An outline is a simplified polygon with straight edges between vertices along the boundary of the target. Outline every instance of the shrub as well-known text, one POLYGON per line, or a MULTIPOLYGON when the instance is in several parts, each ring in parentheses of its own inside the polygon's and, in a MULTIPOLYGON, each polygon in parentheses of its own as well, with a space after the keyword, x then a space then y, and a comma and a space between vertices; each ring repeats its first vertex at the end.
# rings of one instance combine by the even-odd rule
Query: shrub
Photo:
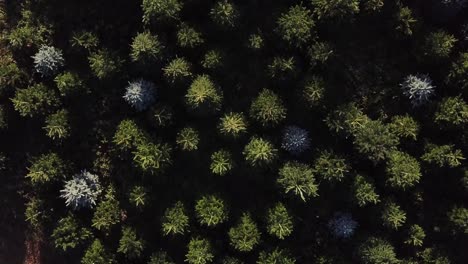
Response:
POLYGON ((152 254, 147 264, 175 264, 170 256, 164 251, 159 251, 157 252, 152 254))
POLYGON ((164 169, 171 164, 171 153, 172 149, 168 144, 164 143, 154 143, 146 142, 138 145, 133 153, 134 157, 133 159, 140 169, 141 169, 145 172, 155 173, 160 171, 164 169))
POLYGON ((186 213, 184 206, 182 202, 178 201, 171 208, 167 208, 162 219, 162 231, 165 236, 170 235, 183 234, 186 232, 189 225, 189 219, 186 213))
POLYGON ((426 237, 426 235, 423 229, 419 225, 415 224, 413 225, 412 225, 408 231, 407 238, 404 242, 406 244, 413 246, 422 246, 424 238, 426 237))
POLYGON ((414 28, 417 21, 413 16, 412 11, 410 8, 405 6, 406 7, 400 7, 397 14, 396 15, 396 25, 395 29, 408 36, 412 35, 413 33, 414 28))
POLYGON ((101 192, 101 186, 99 182, 98 176, 92 174, 85 170, 83 170, 79 173, 74 175, 72 179, 65 182, 64 188, 60 191, 61 193, 61 197, 65 199, 66 205, 75 209, 84 208, 92 208, 96 205, 96 201, 98 197, 101 192))
POLYGON ((201 33, 196 30, 192 27, 184 23, 182 23, 179 28, 177 32, 177 45, 183 48, 193 48, 200 45, 204 43, 204 40, 201 33))
POLYGON ((14 97, 11 99, 13 103, 14 109, 19 112, 20 115, 24 117, 32 117, 38 115, 43 114, 51 108, 55 107, 59 104, 59 100, 53 90, 49 88, 42 84, 36 84, 25 89, 17 89, 14 97))
POLYGON ((468 104, 459 96, 454 97, 446 97, 439 103, 438 110, 435 115, 435 121, 438 123, 447 123, 451 125, 457 126, 468 122, 468 104))
POLYGON ((57 180, 65 178, 68 168, 64 161, 55 153, 50 153, 48 154, 43 154, 33 159, 30 167, 27 168, 28 172, 26 177, 30 179, 33 185, 49 183, 57 180))
POLYGON ((264 126, 271 126, 276 125, 282 121, 286 118, 286 109, 280 97, 270 90, 263 89, 257 97, 253 101, 250 108, 250 117, 256 121, 260 122, 264 126))
POLYGON ((252 251, 254 247, 258 245, 260 241, 260 237, 261 233, 258 229, 256 224, 248 213, 244 213, 241 217, 237 225, 231 228, 228 233, 230 241, 230 245, 234 247, 237 250, 241 252, 248 252, 252 251))
POLYGON ((290 192, 299 197, 305 202, 310 198, 318 196, 318 185, 315 181, 312 169, 308 165, 296 162, 287 162, 279 171, 279 177, 277 181, 286 194, 290 192))
POLYGON ((70 40, 71 46, 74 48, 80 48, 84 49, 89 52, 97 48, 99 43, 99 40, 97 36, 94 32, 84 31, 76 31, 72 33, 72 36, 70 40))
POLYGON ((64 59, 61 50, 54 47, 42 45, 39 50, 33 57, 35 70, 39 73, 44 77, 50 76, 56 73, 61 68, 64 66, 64 59))
POLYGON ((450 54, 453 47, 457 40, 454 36, 443 31, 435 31, 437 32, 432 32, 427 35, 423 47, 425 55, 436 59, 447 58, 450 54))
POLYGON ((414 140, 416 140, 420 129, 420 127, 416 120, 410 116, 409 115, 406 115, 402 116, 396 116, 392 117, 391 123, 389 125, 390 130, 396 135, 400 138, 410 138, 414 140))
POLYGON ((234 27, 236 23, 239 16, 239 13, 237 7, 232 3, 227 0, 221 0, 217 2, 216 2, 212 8, 211 7, 210 15, 213 21, 217 24, 224 27, 234 27))
POLYGON ((268 70, 270 77, 280 79, 284 79, 295 74, 296 72, 296 62, 295 58, 291 56, 292 57, 274 57, 272 61, 268 66, 268 70))
POLYGON ((104 232, 107 234, 111 229, 115 225, 120 222, 120 206, 119 202, 116 198, 114 189, 112 187, 107 190, 105 197, 97 206, 92 219, 92 226, 99 230, 104 232))
POLYGON ((141 207, 145 206, 147 199, 147 190, 142 186, 134 186, 131 190, 129 196, 129 202, 134 206, 138 208, 143 208, 141 207))
POLYGON ((79 91, 84 89, 84 85, 82 80, 80 78, 76 73, 68 72, 64 72, 64 73, 57 75, 55 79, 54 80, 59 91, 61 96, 68 96, 76 94, 79 91))
POLYGON ((188 106, 192 109, 203 111, 216 111, 221 108, 223 96, 221 91, 219 91, 211 80, 208 75, 198 75, 192 83, 189 88, 185 97, 186 102, 188 106))
POLYGON ((311 0, 312 4, 314 7, 314 15, 320 19, 325 18, 341 18, 346 16, 350 16, 359 13, 359 1, 357 0, 311 0))
POLYGON ((223 54, 218 50, 209 50, 205 55, 201 63, 201 64, 205 69, 209 69, 213 70, 219 68, 223 65, 223 54))
POLYGON ((28 226, 32 228, 33 231, 38 231, 42 230, 45 221, 48 217, 45 210, 45 206, 44 201, 39 199, 40 198, 32 197, 26 204, 25 212, 24 217, 25 215, 25 220, 28 224, 28 226))
POLYGON ((259 34, 251 34, 249 37, 248 42, 248 46, 250 49, 257 50, 261 49, 264 45, 264 41, 261 35, 259 34))
POLYGON ((314 22, 311 15, 311 11, 305 7, 301 5, 297 5, 290 7, 288 11, 282 14, 277 21, 278 27, 277 29, 283 40, 287 41, 290 44, 297 46, 299 46, 305 43, 311 39, 312 35, 311 31, 314 26, 314 22))
POLYGON ((281 249, 275 248, 273 251, 267 252, 264 251, 260 252, 259 257, 256 263, 257 264, 270 264, 274 263, 283 264, 295 264, 296 260, 290 256, 287 252, 281 249))
POLYGON ((460 206, 454 206, 447 214, 448 220, 455 233, 460 233, 458 234, 464 235, 468 234, 468 209, 460 206))
POLYGON ((201 225, 205 225, 211 227, 218 225, 226 221, 228 217, 227 209, 223 200, 213 195, 204 196, 196 202, 195 209, 196 215, 198 220, 201 225))
POLYGON ((81 264, 112 264, 116 263, 115 261, 115 257, 110 253, 106 250, 99 239, 95 239, 85 252, 83 257, 81 260, 81 264))
POLYGON ((147 63, 155 60, 161 58, 162 49, 164 48, 162 44, 159 40, 157 36, 153 35, 149 32, 145 31, 147 32, 138 33, 133 39, 131 46, 131 52, 130 56, 133 61, 137 61, 143 63, 147 63))
POLYGON ((332 219, 329 220, 328 225, 334 236, 340 238, 349 238, 354 234, 356 227, 357 229, 358 224, 352 217, 349 213, 335 213, 332 219))
POLYGON ((426 75, 408 75, 405 79, 401 86, 403 90, 404 95, 406 95, 411 101, 414 106, 418 106, 427 102, 434 92, 435 87, 432 84, 432 80, 426 75))
POLYGON ((122 228, 122 235, 119 241, 119 248, 118 246, 117 252, 122 253, 127 257, 131 259, 137 258, 140 257, 143 251, 144 247, 144 241, 140 238, 138 238, 135 229, 127 226, 122 228))
POLYGON ((156 104, 155 106, 151 107, 149 114, 149 118, 151 122, 154 126, 161 127, 166 127, 172 124, 174 120, 173 115, 174 115, 172 107, 166 104, 156 104))
POLYGON ((376 204, 381 201, 380 200, 380 196, 376 193, 374 185, 367 179, 361 175, 357 175, 354 180, 353 189, 354 197, 357 203, 360 207, 362 207, 369 204, 376 204))
POLYGON ((457 86, 461 89, 466 89, 468 86, 468 52, 464 52, 459 55, 458 58, 453 61, 451 67, 450 71, 448 75, 447 81, 457 86))
POLYGON ((267 215, 267 232, 271 235, 276 237, 282 240, 291 235, 294 229, 293 224, 292 218, 290 214, 284 205, 279 201, 275 206, 269 209, 267 215))
POLYGON ((105 79, 110 77, 115 74, 119 71, 122 64, 122 60, 114 53, 107 50, 101 50, 92 53, 88 58, 89 63, 92 71, 95 76, 99 79, 105 79))
POLYGON ((242 113, 229 112, 224 115, 224 116, 220 118, 220 122, 219 123, 218 128, 221 134, 228 136, 234 137, 235 138, 247 132, 247 121, 245 117, 242 113))
POLYGON ((87 240, 91 238, 92 234, 88 229, 80 226, 73 215, 68 215, 68 216, 60 219, 57 224, 53 231, 51 236, 54 241, 55 248, 60 248, 64 251, 66 251, 70 248, 73 249, 87 240))
POLYGON ((392 132, 389 127, 378 120, 376 121, 373 120, 366 122, 364 126, 358 129, 354 134, 354 144, 357 149, 359 153, 366 155, 370 160, 374 162, 378 162, 385 159, 389 154, 391 152, 396 149, 396 145, 398 144, 398 137, 394 134, 392 132))
POLYGON ((382 219, 384 226, 386 226, 396 230, 404 224, 406 220, 406 213, 401 209, 399 205, 398 205, 393 202, 387 202, 384 207, 383 211, 382 212, 382 219))
POLYGON ((295 126, 288 126, 283 130, 282 148, 287 151, 294 155, 298 155, 306 151, 310 148, 310 142, 309 135, 308 131, 299 127, 295 126))
POLYGON ((250 165, 255 166, 267 165, 272 163, 276 159, 277 155, 277 150, 272 143, 262 138, 256 137, 252 137, 249 142, 244 148, 243 152, 245 159, 250 165))
POLYGON ((210 169, 212 173, 223 176, 233 169, 234 165, 233 158, 232 160, 232 156, 229 151, 224 150, 220 150, 215 152, 211 155, 211 162, 210 169))
POLYGON ((425 152, 421 159, 426 162, 430 163, 435 164, 440 167, 446 166, 451 167, 457 167, 461 165, 463 160, 465 160, 463 154, 460 149, 454 149, 454 145, 443 145, 427 144, 425 148, 425 152))
POLYGON ((338 156, 333 153, 328 151, 323 151, 320 155, 314 164, 314 170, 315 174, 328 181, 342 181, 347 173, 349 172, 350 166, 346 162, 346 160, 338 156))
POLYGON ((178 18, 179 14, 183 7, 183 1, 177 0, 143 0, 142 4, 143 14, 143 23, 148 24, 153 20, 175 19, 178 18))
POLYGON ((388 242, 380 238, 370 237, 359 247, 358 253, 361 260, 363 264, 396 264, 400 262, 396 257, 395 251, 393 246, 388 242))
POLYGON ((163 69, 163 73, 165 78, 171 81, 172 83, 184 80, 185 79, 189 78, 192 76, 190 63, 188 62, 183 58, 175 58, 165 67, 163 69))
POLYGON ((199 238, 192 238, 189 243, 188 246, 188 251, 186 255, 185 254, 186 260, 184 260, 190 264, 203 264, 212 263, 214 256, 212 252, 213 251, 211 245, 207 239, 199 238))
POLYGON ((70 135, 70 127, 68 119, 69 119, 69 115, 67 110, 63 109, 61 109, 55 113, 50 115, 46 117, 45 124, 46 125, 42 128, 46 131, 47 136, 53 139, 53 140, 60 139, 64 139, 69 137, 70 135))
POLYGON ((309 106, 318 106, 321 102, 324 96, 325 88, 325 82, 322 77, 315 76, 313 76, 307 80, 304 87, 303 92, 302 94, 309 106))
POLYGON ((198 148, 199 142, 199 138, 198 131, 193 128, 189 127, 186 127, 181 130, 177 135, 176 142, 182 150, 189 151, 197 150, 198 148))
POLYGON ((123 96, 124 100, 128 103, 138 111, 143 111, 150 107, 154 102, 156 98, 156 89, 155 85, 151 82, 141 79, 134 81, 130 82, 126 89, 125 95, 123 96))

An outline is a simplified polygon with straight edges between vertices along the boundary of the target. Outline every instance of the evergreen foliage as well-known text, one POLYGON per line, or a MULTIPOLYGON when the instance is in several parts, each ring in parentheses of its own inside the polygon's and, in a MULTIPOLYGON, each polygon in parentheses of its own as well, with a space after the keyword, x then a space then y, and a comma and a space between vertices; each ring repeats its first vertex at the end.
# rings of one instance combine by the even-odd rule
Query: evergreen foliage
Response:
POLYGON ((311 11, 305 7, 301 5, 297 5, 290 7, 290 9, 279 17, 277 22, 278 26, 278 31, 282 39, 293 45, 299 46, 305 43, 313 36, 311 31, 314 25, 314 22, 312 18, 311 11))
POLYGON ((66 251, 69 249, 73 249, 82 244, 87 240, 91 238, 92 234, 87 228, 82 228, 72 214, 66 217, 62 218, 58 221, 56 226, 53 231, 51 236, 54 242, 55 247, 66 251))
POLYGON ((186 260, 184 260, 190 264, 203 264, 212 263, 214 256, 212 252, 212 248, 211 245, 207 239, 201 238, 192 238, 189 243, 188 246, 188 251, 186 255, 185 254, 186 260))
POLYGON ((215 226, 220 224, 226 221, 228 217, 227 209, 225 204, 223 200, 213 195, 204 196, 196 202, 195 209, 196 214, 198 220, 201 225, 205 225, 209 227, 215 226))
POLYGON ((282 121, 286 118, 286 109, 282 101, 279 96, 272 91, 267 89, 263 89, 260 93, 257 98, 253 100, 250 109, 250 117, 264 126, 272 126, 276 125, 282 121))
POLYGON ((274 146, 272 143, 265 139, 257 137, 252 137, 249 142, 245 147, 243 153, 247 162, 252 166, 259 166, 266 165, 270 164, 276 159, 278 150, 274 146))
POLYGON ((281 147, 292 154, 298 155, 310 148, 310 142, 309 135, 308 131, 299 127, 295 126, 289 126, 284 129, 283 134, 283 138, 281 147))
POLYGON ((187 151, 193 151, 198 149, 199 141, 200 141, 197 130, 194 130, 196 129, 190 127, 186 127, 181 130, 177 135, 176 142, 182 150, 187 151))
POLYGON ((335 213, 332 219, 329 220, 328 225, 334 236, 340 238, 349 238, 354 234, 356 227, 357 229, 358 224, 352 217, 349 213, 335 213))
POLYGON ((162 44, 159 40, 157 36, 153 35, 149 32, 143 32, 137 34, 133 39, 131 46, 131 52, 130 56, 133 61, 137 61, 143 63, 151 62, 157 59, 161 56, 162 50, 164 48, 162 44))
POLYGON ((180 58, 176 58, 169 62, 166 67, 163 68, 163 72, 166 79, 170 80, 172 82, 182 81, 183 80, 191 77, 192 75, 191 69, 191 65, 188 61, 181 57, 180 58))
POLYGON ((434 92, 435 88, 432 84, 432 80, 426 75, 408 75, 401 84, 403 91, 404 95, 408 97, 411 101, 414 106, 418 106, 427 102, 434 92))
POLYGON ((395 151, 390 153, 387 165, 386 171, 389 177, 387 179, 387 184, 392 187, 396 188, 405 189, 413 186, 418 183, 421 177, 421 171, 419 163, 417 160, 406 153, 398 151, 395 151))
POLYGON ((56 73, 61 68, 64 66, 64 59, 61 50, 54 47, 42 45, 39 49, 37 53, 33 57, 35 70, 44 77, 50 76, 56 73))
POLYGON ((134 259, 140 257, 144 249, 144 241, 140 238, 137 237, 137 234, 134 228, 126 226, 127 227, 123 227, 122 231, 122 235, 119 241, 119 246, 117 250, 118 253, 120 253, 124 254, 127 258, 134 259))
POLYGON ((353 15, 359 12, 360 8, 359 7, 359 1, 357 0, 311 0, 312 4, 314 7, 314 15, 320 19, 325 18, 339 18, 347 16, 353 15))
POLYGON ((245 117, 242 113, 230 112, 224 115, 224 116, 220 118, 220 122, 219 123, 218 128, 221 134, 228 136, 234 137, 235 138, 247 132, 247 121, 245 117))
POLYGON ((92 226, 98 230, 108 233, 113 226, 120 222, 120 210, 119 206, 120 206, 118 201, 115 197, 115 191, 111 186, 107 191, 105 197, 97 206, 93 216, 92 222, 92 226))
POLYGON ((116 263, 115 260, 114 256, 106 250, 106 249, 100 240, 96 239, 95 239, 91 245, 87 248, 82 259, 81 260, 81 264, 112 264, 116 263))
POLYGON ((426 146, 424 155, 421 156, 421 159, 426 162, 434 164, 440 167, 446 166, 451 167, 457 167, 461 165, 463 160, 465 160, 463 154, 460 149, 454 149, 454 145, 441 145, 441 146, 429 143, 426 146))
POLYGON ((413 246, 422 246, 423 244, 424 238, 427 236, 421 226, 420 226, 416 224, 412 225, 408 231, 408 238, 403 242, 406 244, 413 246))
POLYGON ((171 152, 172 150, 168 144, 162 143, 158 143, 144 142, 137 145, 136 150, 133 152, 134 156, 133 160, 136 164, 142 171, 147 172, 154 173, 159 172, 164 169, 171 164, 171 152))
POLYGON ((61 109, 55 113, 50 115, 46 117, 44 129, 46 132, 47 136, 53 139, 54 140, 59 139, 64 139, 70 136, 70 127, 69 123, 68 118, 69 115, 67 110, 63 109, 61 109))
POLYGON ((356 175, 353 185, 353 189, 354 197, 358 205, 361 207, 365 206, 369 204, 376 204, 380 202, 380 195, 376 193, 374 185, 367 179, 363 176, 359 175, 356 175))
POLYGON ((320 155, 315 161, 314 166, 314 170, 315 174, 325 180, 330 181, 342 181, 345 177, 348 172, 349 172, 350 168, 349 166, 343 158, 339 157, 332 153, 328 151, 323 151, 320 155))
POLYGON ((80 173, 74 175, 73 178, 65 182, 64 188, 60 191, 61 193, 60 197, 64 198, 66 205, 74 209, 85 208, 91 208, 95 206, 98 197, 101 192, 101 187, 98 176, 91 173, 83 169, 80 173))
POLYGON ((215 152, 211 155, 211 163, 210 168, 212 173, 223 176, 233 169, 234 165, 233 163, 232 156, 228 151, 224 150, 220 150, 215 152))
POLYGON ((289 236, 290 236, 293 231, 293 223, 292 218, 290 214, 287 210, 283 203, 279 202, 273 207, 268 210, 267 217, 267 230, 269 234, 276 237, 280 239, 284 239, 289 236))
POLYGON ((374 237, 371 237, 365 241, 360 247, 359 251, 359 255, 362 263, 367 264, 395 264, 400 262, 396 257, 395 251, 393 246, 389 243, 383 239, 374 237))
POLYGON ((161 221, 162 223, 162 230, 164 235, 170 235, 183 234, 186 232, 189 225, 189 218, 186 213, 186 211, 182 202, 178 201, 171 207, 166 209, 163 217, 161 221))
POLYGON ((143 18, 143 22, 146 24, 150 23, 153 20, 157 20, 174 19, 178 18, 179 14, 183 7, 183 1, 177 0, 142 0, 143 18))
POLYGON ((393 229, 397 229, 399 228, 405 223, 406 219, 406 214, 400 207, 400 206, 393 202, 389 201, 384 206, 382 213, 382 219, 384 226, 386 226, 393 229))
POLYGON ((286 264, 295 264, 296 262, 295 258, 290 257, 288 253, 284 250, 276 248, 273 251, 269 252, 262 251, 259 255, 259 257, 256 263, 259 264, 269 264, 273 263, 286 264))
POLYGON ((468 122, 468 104, 459 96, 454 97, 446 97, 440 102, 438 111, 435 114, 435 121, 439 123, 445 123, 456 126, 459 125, 464 124, 468 122))
POLYGON ((189 88, 185 96, 186 103, 191 109, 198 110, 204 110, 215 111, 219 110, 222 104, 223 96, 221 92, 216 88, 214 83, 211 80, 209 76, 205 75, 198 75, 192 83, 189 88))
POLYGON ((279 173, 279 177, 277 181, 280 186, 286 194, 291 193, 300 198, 305 202, 310 198, 318 196, 318 184, 317 184, 314 176, 313 171, 308 165, 302 163, 294 162, 287 162, 280 168, 279 173))
POLYGON ((241 252, 249 252, 253 250, 259 243, 261 234, 256 224, 253 220, 250 214, 244 213, 241 217, 239 221, 234 227, 230 228, 228 233, 230 241, 230 245, 237 250, 241 252))
POLYGON ((71 96, 82 90, 84 90, 84 84, 83 82, 78 75, 78 74, 70 72, 65 72, 56 76, 54 80, 61 96, 71 96))
POLYGON ((30 178, 32 184, 35 185, 44 184, 66 178, 67 171, 68 169, 66 163, 62 160, 58 154, 54 153, 50 153, 46 154, 43 154, 33 159, 26 175, 27 178, 30 178))
POLYGON ((239 15, 238 8, 232 3, 226 0, 220 0, 214 4, 210 11, 210 15, 213 21, 221 26, 226 27, 234 27, 239 17, 239 15))
POLYGON ((151 82, 141 79, 135 81, 129 82, 128 86, 126 87, 126 91, 123 97, 126 102, 128 103, 138 111, 142 111, 146 109, 153 104, 156 98, 156 89, 155 85, 151 82))
POLYGON ((20 89, 16 90, 15 96, 11 99, 14 107, 16 111, 18 111, 21 116, 26 117, 32 117, 48 111, 59 104, 59 101, 54 91, 50 89, 43 84, 35 84, 25 89, 20 89))

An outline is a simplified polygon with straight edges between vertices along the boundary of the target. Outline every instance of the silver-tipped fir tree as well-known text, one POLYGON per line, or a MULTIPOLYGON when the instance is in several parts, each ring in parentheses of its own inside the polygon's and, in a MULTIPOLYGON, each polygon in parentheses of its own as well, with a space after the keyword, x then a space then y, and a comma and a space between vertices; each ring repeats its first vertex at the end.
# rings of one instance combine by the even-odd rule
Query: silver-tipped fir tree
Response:
POLYGON ((151 82, 141 79, 134 81, 130 82, 126 89, 125 95, 123 96, 124 100, 128 103, 138 111, 142 111, 146 109, 153 104, 156 98, 156 89, 155 85, 151 82))
POLYGON ((291 153, 291 154, 298 155, 310 148, 310 142, 309 135, 308 131, 299 127, 295 126, 289 126, 284 129, 283 134, 283 138, 281 147, 285 150, 291 153))
POLYGON ((61 197, 65 199, 66 205, 74 209, 85 208, 91 208, 96 205, 96 201, 98 197, 102 190, 99 180, 98 176, 91 173, 83 169, 81 172, 73 176, 71 180, 65 182, 65 186, 61 191, 61 197))
POLYGON ((56 73, 60 68, 64 66, 64 60, 63 56, 62 51, 54 47, 44 45, 39 48, 37 53, 32 57, 34 60, 34 65, 35 71, 42 75, 44 77, 50 76, 56 73))
POLYGON ((415 75, 409 75, 405 78, 403 83, 401 85, 404 94, 410 99, 413 106, 418 106, 428 101, 431 96, 434 92, 435 86, 432 85, 432 80, 426 75, 419 74, 415 75))
POLYGON ((339 212, 334 214, 333 218, 329 220, 328 225, 328 226, 335 237, 340 238, 347 238, 351 237, 354 233, 356 228, 357 228, 358 224, 352 217, 351 215, 352 214, 339 212))

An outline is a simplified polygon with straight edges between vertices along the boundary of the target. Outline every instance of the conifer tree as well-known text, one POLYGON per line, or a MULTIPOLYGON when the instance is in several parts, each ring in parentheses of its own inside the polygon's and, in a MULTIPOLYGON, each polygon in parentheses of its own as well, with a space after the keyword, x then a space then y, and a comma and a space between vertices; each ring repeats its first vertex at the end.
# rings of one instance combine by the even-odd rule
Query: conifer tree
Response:
POLYGON ((357 204, 361 207, 365 206, 369 204, 376 204, 380 202, 380 195, 376 193, 374 185, 370 182, 370 180, 360 175, 356 175, 353 186, 353 190, 354 196, 355 199, 357 204))
POLYGON ((54 153, 49 153, 47 154, 43 154, 33 159, 30 167, 28 167, 28 172, 26 176, 28 179, 29 177, 33 185, 39 184, 43 184, 59 180, 65 178, 68 171, 68 167, 66 163, 62 160, 58 154, 54 153))
POLYGON ((343 180, 350 169, 349 165, 346 163, 345 159, 342 158, 333 153, 328 151, 323 151, 320 155, 315 161, 314 166, 314 170, 315 174, 325 180, 330 181, 338 181, 338 182, 343 180))
POLYGON ((218 225, 226 221, 228 217, 228 214, 226 206, 223 200, 216 196, 212 195, 204 196, 196 202, 195 209, 196 214, 198 221, 201 225, 205 225, 211 227, 218 225))
POLYGON ((305 43, 312 38, 312 29, 314 26, 314 22, 312 18, 311 11, 305 7, 301 5, 296 5, 291 7, 290 7, 288 11, 284 13, 278 18, 277 22, 278 26, 277 30, 281 37, 290 44, 295 46, 299 46, 305 43))
POLYGON ((252 137, 249 142, 245 147, 243 153, 247 162, 252 166, 259 166, 271 164, 277 156, 277 150, 272 143, 265 139, 257 137, 252 137))
POLYGON ((47 136, 53 139, 54 140, 58 140, 67 138, 70 136, 70 132, 69 115, 68 111, 64 109, 61 109, 55 113, 50 115, 46 117, 45 124, 46 125, 42 128, 46 131, 47 136))
POLYGON ((386 170, 388 175, 387 182, 388 185, 395 188, 405 189, 413 186, 418 183, 421 176, 421 171, 419 163, 417 160, 406 153, 398 151, 390 152, 386 170))
POLYGON ((92 234, 87 228, 80 226, 78 222, 73 215, 68 215, 58 221, 56 226, 52 233, 51 237, 54 241, 55 248, 59 248, 64 251, 75 248, 83 243, 87 240, 91 238, 92 234))
POLYGON ((214 258, 213 252, 212 251, 212 247, 210 243, 207 239, 201 238, 192 238, 189 243, 188 246, 188 251, 186 255, 185 254, 186 260, 184 260, 190 264, 205 264, 212 263, 214 258))
POLYGON ((165 236, 170 235, 183 234, 187 231, 189 224, 189 218, 187 215, 186 211, 182 202, 178 201, 171 207, 166 209, 161 221, 162 223, 162 231, 165 236))
POLYGON ((395 264, 400 262, 396 257, 395 253, 394 248, 390 243, 383 239, 374 237, 369 237, 360 247, 358 253, 363 264, 395 264))
POLYGON ((230 241, 230 245, 240 252, 249 252, 253 250, 259 243, 261 234, 256 224, 248 213, 244 213, 241 217, 239 222, 235 226, 230 229, 228 233, 230 241))
POLYGON ((118 253, 120 253, 124 254, 127 258, 132 259, 134 259, 140 257, 144 249, 144 241, 140 238, 137 237, 137 234, 135 229, 131 227, 125 226, 122 230, 122 235, 119 241, 119 246, 117 250, 118 253))
POLYGON ((264 126, 272 126, 276 125, 282 121, 286 118, 286 109, 280 97, 271 90, 263 89, 258 96, 253 101, 250 108, 250 117, 264 126))
POLYGON ((282 202, 278 202, 275 206, 269 209, 267 213, 267 230, 269 234, 276 237, 280 239, 284 239, 289 236, 290 236, 294 229, 293 224, 292 217, 282 202))
POLYGON ((55 92, 44 85, 39 83, 40 84, 35 84, 25 89, 20 89, 16 90, 15 96, 11 99, 14 107, 16 111, 18 111, 21 116, 26 117, 32 117, 38 115, 44 114, 52 108, 59 104, 59 100, 56 95, 55 92))
POLYGON ((297 196, 305 202, 310 198, 318 196, 318 184, 316 183, 313 171, 308 165, 296 162, 287 162, 280 168, 279 173, 279 177, 277 180, 277 182, 286 194, 291 193, 297 196))
POLYGON ((110 252, 108 252, 102 243, 99 239, 95 239, 91 245, 87 248, 81 260, 81 264, 112 264, 116 263, 115 258, 110 252))
POLYGON ((120 221, 120 205, 118 201, 115 196, 115 191, 112 186, 108 189, 104 198, 97 206, 92 219, 92 226, 98 230, 102 231, 106 234, 110 232, 110 229, 120 221))
POLYGON ((233 169, 234 165, 231 153, 225 150, 221 150, 214 152, 211 156, 211 162, 210 169, 212 173, 218 175, 222 176, 228 173, 233 169))
POLYGON ((393 202, 389 201, 384 206, 382 213, 382 219, 384 226, 386 226, 395 230, 401 227, 406 221, 406 214, 400 207, 400 206, 393 202))

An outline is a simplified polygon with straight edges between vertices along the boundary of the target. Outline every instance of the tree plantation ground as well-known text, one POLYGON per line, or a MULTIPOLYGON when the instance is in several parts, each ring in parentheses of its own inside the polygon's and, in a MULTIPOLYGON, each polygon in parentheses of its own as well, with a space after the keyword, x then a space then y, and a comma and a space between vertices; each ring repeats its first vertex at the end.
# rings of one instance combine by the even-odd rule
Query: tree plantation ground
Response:
POLYGON ((13 0, 0 2, 0 194, 0 263, 139 264, 457 264, 468 263, 468 22, 468 0, 118 0, 13 0))

